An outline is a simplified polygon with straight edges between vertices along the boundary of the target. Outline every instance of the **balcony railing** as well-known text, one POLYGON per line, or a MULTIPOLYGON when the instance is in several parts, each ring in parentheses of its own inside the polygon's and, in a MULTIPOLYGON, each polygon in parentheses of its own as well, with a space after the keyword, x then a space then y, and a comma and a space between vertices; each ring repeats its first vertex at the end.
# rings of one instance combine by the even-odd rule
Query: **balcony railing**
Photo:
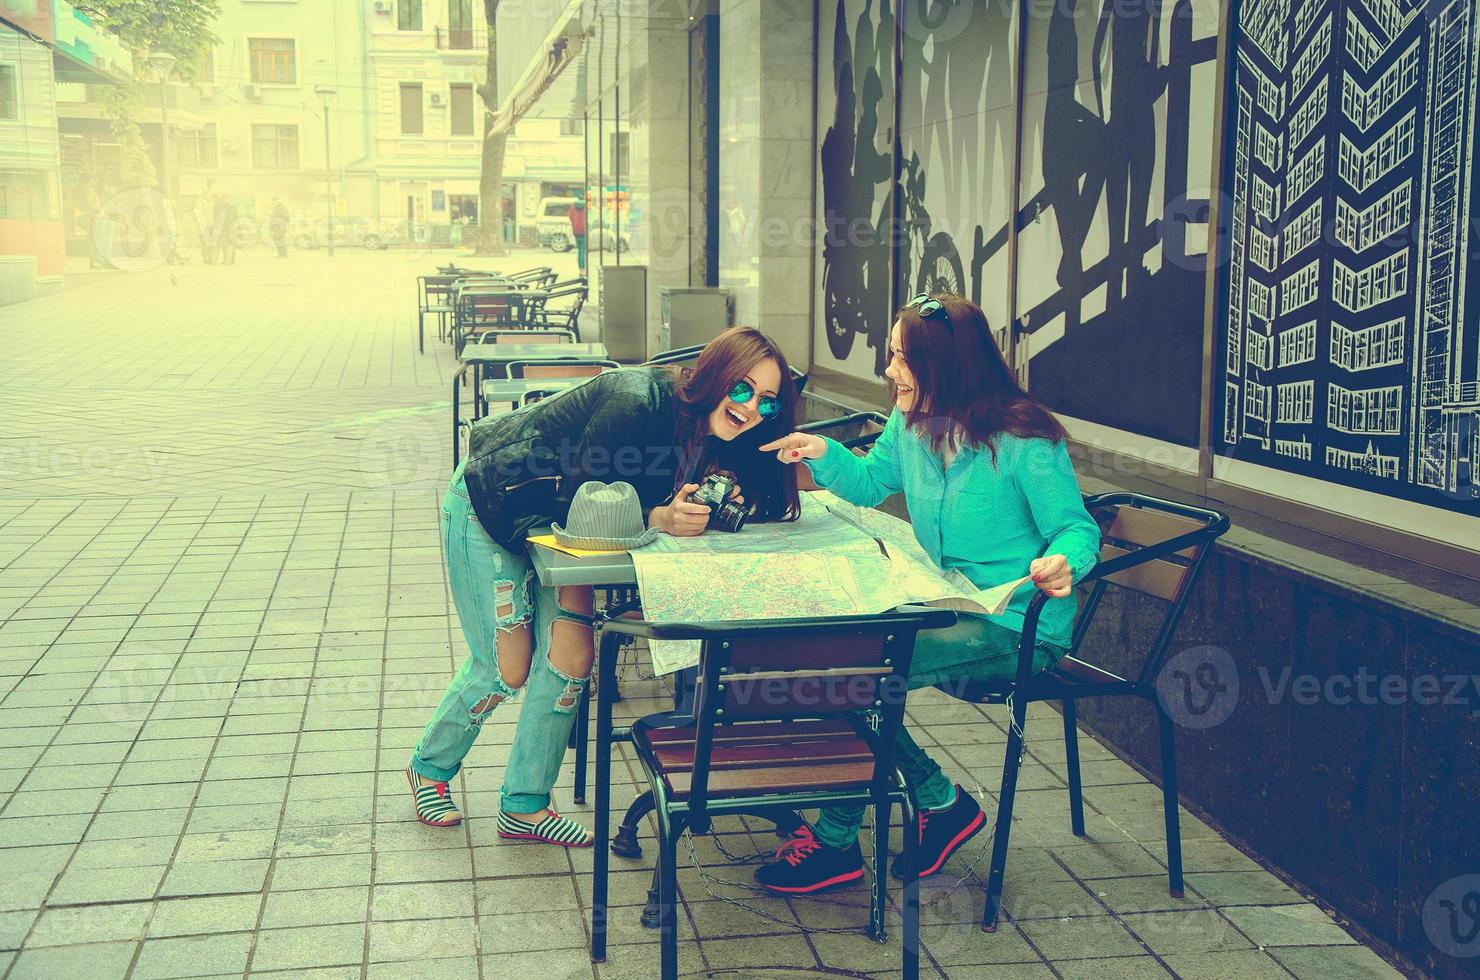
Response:
POLYGON ((480 51, 486 49, 487 41, 486 29, 451 29, 438 26, 435 31, 436 47, 440 50, 461 50, 480 51))

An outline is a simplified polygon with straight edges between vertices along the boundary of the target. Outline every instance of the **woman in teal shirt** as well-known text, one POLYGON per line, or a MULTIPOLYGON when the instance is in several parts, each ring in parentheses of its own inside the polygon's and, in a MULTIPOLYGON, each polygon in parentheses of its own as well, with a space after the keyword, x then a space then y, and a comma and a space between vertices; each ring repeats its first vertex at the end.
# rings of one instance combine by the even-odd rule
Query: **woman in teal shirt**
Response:
MULTIPOLYGON (((1047 669, 1068 651, 1076 606, 1071 587, 1097 564, 1100 529, 1085 510, 1065 444, 1066 432, 1049 411, 1021 388, 993 341, 983 312, 974 304, 955 295, 921 296, 900 309, 891 333, 888 368, 895 409, 867 457, 859 457, 832 440, 799 432, 760 447, 786 462, 807 462, 818 485, 853 503, 871 507, 902 491, 917 542, 941 568, 957 570, 979 587, 990 587, 1030 574, 1036 586, 1053 597, 1039 617, 1034 668, 1047 669)), ((916 641, 909 686, 914 689, 950 682, 1014 679, 1024 616, 1033 592, 1020 589, 1001 617, 963 615, 953 628, 921 632, 916 641)), ((864 808, 825 809, 815 828, 803 827, 756 876, 771 891, 790 894, 814 892, 863 878, 863 862, 857 839, 864 808)), ((914 789, 922 812, 921 877, 939 872, 948 857, 986 824, 980 804, 956 786, 902 728, 895 758, 914 789)))

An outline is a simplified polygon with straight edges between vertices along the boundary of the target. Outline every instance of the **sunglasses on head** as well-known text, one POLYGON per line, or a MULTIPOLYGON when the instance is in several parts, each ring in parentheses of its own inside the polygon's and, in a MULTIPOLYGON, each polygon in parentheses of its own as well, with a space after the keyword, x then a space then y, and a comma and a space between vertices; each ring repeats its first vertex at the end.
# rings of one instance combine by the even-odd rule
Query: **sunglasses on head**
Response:
MULTIPOLYGON (((729 393, 730 400, 742 404, 748 403, 756 394, 754 386, 747 379, 742 379, 736 382, 729 393)), ((757 405, 758 415, 763 419, 767 419, 774 415, 781 409, 777 397, 770 395, 760 395, 757 405)))
POLYGON ((942 314, 940 318, 950 330, 954 326, 942 303, 926 294, 922 293, 916 296, 904 304, 904 308, 914 308, 917 314, 923 319, 928 319, 938 313, 942 314))

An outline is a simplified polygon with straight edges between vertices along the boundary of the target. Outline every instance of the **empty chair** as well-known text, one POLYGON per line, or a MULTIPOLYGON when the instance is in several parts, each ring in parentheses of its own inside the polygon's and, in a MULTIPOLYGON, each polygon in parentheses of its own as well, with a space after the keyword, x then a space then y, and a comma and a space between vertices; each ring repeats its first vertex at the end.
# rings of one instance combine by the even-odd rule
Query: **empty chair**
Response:
MULTIPOLYGON (((725 622, 697 625, 659 625, 619 618, 603 623, 599 663, 601 691, 615 683, 616 648, 623 636, 701 641, 701 658, 693 713, 663 712, 647 715, 619 734, 612 731, 610 697, 598 698, 597 787, 592 920, 592 960, 606 959, 608 853, 605 845, 610 824, 612 739, 630 740, 656 805, 661 978, 669 980, 678 976, 676 845, 683 832, 706 833, 714 816, 750 812, 759 806, 795 808, 850 803, 874 806, 879 829, 874 842, 874 865, 881 872, 887 856, 887 826, 894 803, 904 812, 905 867, 912 871, 920 823, 909 789, 902 783, 893 761, 895 740, 903 719, 907 675, 918 630, 950 626, 957 617, 949 610, 906 606, 881 615, 725 622)), ((904 882, 902 976, 918 977, 918 879, 909 873, 904 882)), ((867 933, 876 940, 885 940, 885 873, 875 873, 867 933)))
POLYGON ((452 294, 453 286, 457 279, 456 275, 442 274, 438 275, 417 277, 418 289, 418 336, 419 352, 424 353, 424 322, 427 314, 437 315, 439 339, 445 339, 448 331, 449 319, 455 312, 452 294))
POLYGON ((1038 591, 1027 608, 1015 681, 1002 685, 940 685, 947 694, 972 703, 1008 703, 1011 713, 982 928, 994 932, 998 921, 1018 771, 1021 763, 1027 705, 1037 700, 1062 702, 1071 831, 1078 837, 1084 833, 1075 703, 1086 697, 1138 697, 1148 702, 1156 715, 1161 743, 1163 805, 1170 895, 1180 898, 1183 888, 1173 724, 1160 699, 1155 684, 1190 593, 1211 546, 1229 527, 1229 519, 1219 512, 1129 492, 1113 492, 1085 498, 1085 507, 1102 524, 1101 562, 1077 584, 1092 585, 1075 622, 1069 652, 1054 666, 1035 675, 1032 671, 1037 622, 1048 595, 1038 591), (1081 659, 1077 654, 1107 588, 1112 584, 1166 603, 1152 642, 1141 654, 1141 670, 1132 680, 1081 659))

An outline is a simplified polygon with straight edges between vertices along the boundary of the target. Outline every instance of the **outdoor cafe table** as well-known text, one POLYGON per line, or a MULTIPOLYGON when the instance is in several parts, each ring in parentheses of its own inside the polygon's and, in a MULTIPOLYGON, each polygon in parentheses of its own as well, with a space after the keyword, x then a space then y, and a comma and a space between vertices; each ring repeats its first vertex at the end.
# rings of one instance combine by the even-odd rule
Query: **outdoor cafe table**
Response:
POLYGON ((479 408, 486 404, 481 391, 485 370, 491 367, 501 368, 514 361, 543 360, 574 360, 607 359, 605 344, 599 343, 545 343, 541 344, 481 343, 465 345, 460 356, 462 367, 453 375, 452 384, 454 467, 459 457, 458 441, 460 426, 460 388, 469 367, 473 370, 475 395, 474 420, 480 417, 479 408))

